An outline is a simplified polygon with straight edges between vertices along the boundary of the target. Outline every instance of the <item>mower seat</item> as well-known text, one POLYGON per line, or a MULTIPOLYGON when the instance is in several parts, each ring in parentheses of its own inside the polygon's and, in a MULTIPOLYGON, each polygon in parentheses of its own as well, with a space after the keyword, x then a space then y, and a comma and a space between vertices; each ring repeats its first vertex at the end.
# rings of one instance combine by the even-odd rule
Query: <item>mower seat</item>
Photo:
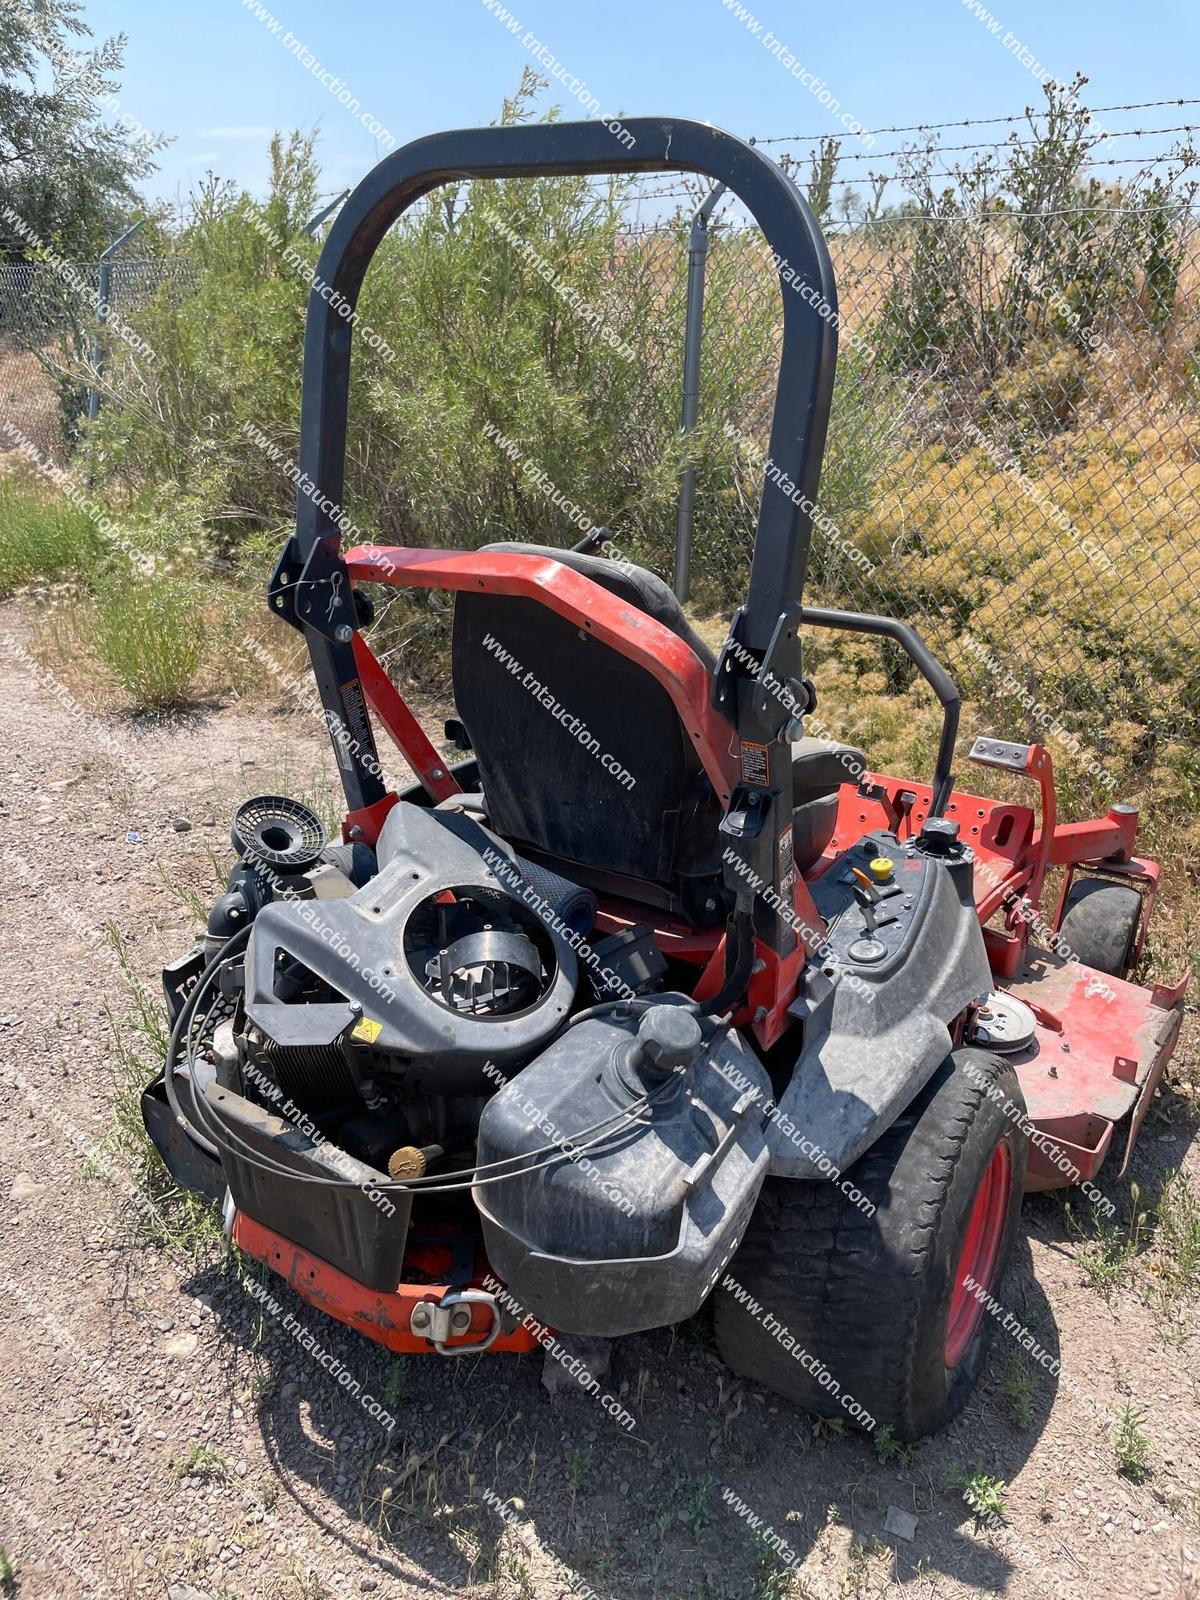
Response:
MULTIPOLYGON (((462 590, 456 597, 452 647, 453 688, 457 710, 474 750, 492 827, 524 853, 588 886, 692 916, 700 915, 722 873, 718 837, 721 806, 666 690, 643 668, 531 598, 462 590)), ((554 558, 654 618, 686 641, 711 674, 716 662, 711 651, 693 630, 669 587, 650 572, 567 550, 507 542, 485 547, 554 558)))
MULTIPOLYGON (((721 875, 720 804, 666 690, 642 668, 532 598, 462 590, 456 597, 452 650, 453 687, 457 710, 475 754, 492 827, 526 854, 588 886, 681 913, 690 921, 710 920, 721 875)), ((835 829, 837 785, 855 778, 862 756, 830 741, 804 739, 794 747, 797 808, 796 863, 802 872, 820 856, 835 829)), ((670 587, 649 571, 568 550, 504 541, 483 548, 552 557, 659 621, 687 643, 712 675, 714 654, 692 627, 670 587)))
POLYGON ((712 650, 690 624, 673 590, 659 577, 646 569, 571 550, 518 542, 503 541, 483 546, 484 551, 503 551, 549 557, 595 582, 664 625, 687 643, 703 663, 711 677, 716 665, 716 658, 712 650))

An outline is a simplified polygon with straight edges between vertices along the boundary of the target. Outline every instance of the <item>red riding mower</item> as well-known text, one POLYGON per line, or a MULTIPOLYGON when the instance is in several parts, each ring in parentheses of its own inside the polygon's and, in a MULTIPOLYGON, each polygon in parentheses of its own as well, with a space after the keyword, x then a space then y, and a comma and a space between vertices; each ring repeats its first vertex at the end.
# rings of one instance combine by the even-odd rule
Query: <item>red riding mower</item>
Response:
POLYGON ((300 464, 312 482, 269 587, 270 610, 305 636, 349 807, 336 845, 305 806, 268 796, 246 802, 234 816, 235 863, 201 945, 163 974, 174 1027, 166 1068, 144 1095, 146 1125, 176 1179, 223 1202, 233 1240, 320 1309, 401 1353, 533 1350, 539 1329, 610 1338, 679 1322, 713 1296, 717 1343, 728 1364, 814 1411, 846 1416, 839 1394, 905 1439, 933 1430, 960 1406, 979 1372, 988 1325, 983 1302, 1004 1273, 1024 1190, 1091 1182, 1127 1116, 1125 1159, 1179 1031, 1182 989, 1131 984, 1155 896, 1158 867, 1134 856, 1136 812, 1117 804, 1100 820, 1057 826, 1050 757, 1041 747, 978 739, 969 758, 1036 784, 1041 808, 993 801, 952 786, 959 696, 914 632, 899 621, 801 606, 811 528, 785 480, 816 501, 835 366, 835 283, 821 231, 793 182, 756 150, 705 124, 634 120, 627 151, 598 123, 484 128, 424 138, 387 157, 355 190, 333 225, 317 274, 353 307, 375 247, 403 210, 446 181, 674 169, 708 175, 741 197, 780 265, 784 341, 748 593, 715 660, 666 585, 646 570, 574 551, 507 543, 467 551, 365 545, 344 551, 323 506, 342 501, 351 327, 315 289, 307 312, 300 464), (800 656, 806 626, 882 635, 905 650, 940 699, 945 719, 931 784, 869 773, 858 750, 802 736, 814 699, 800 656), (452 659, 459 763, 447 767, 366 643, 374 583, 456 591, 452 659), (420 781, 400 795, 383 784, 373 729, 381 723, 420 781), (1049 927, 1037 912, 1049 869, 1068 869, 1049 927))

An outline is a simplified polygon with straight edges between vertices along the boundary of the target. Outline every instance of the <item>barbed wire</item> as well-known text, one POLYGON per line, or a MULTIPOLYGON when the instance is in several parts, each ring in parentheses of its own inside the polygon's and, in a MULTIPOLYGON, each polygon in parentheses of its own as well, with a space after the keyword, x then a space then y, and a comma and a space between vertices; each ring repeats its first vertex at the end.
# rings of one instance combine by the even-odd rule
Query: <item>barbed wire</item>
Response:
MULTIPOLYGON (((1026 121, 1030 115, 1040 115, 1028 108, 1024 113, 995 117, 971 118, 945 122, 890 126, 863 130, 856 137, 889 133, 924 132, 954 128, 1018 123, 1026 121)), ((1147 102, 1123 104, 1090 108, 1089 115, 1094 116, 1115 112, 1200 104, 1200 98, 1174 98, 1147 102)), ((796 142, 820 142, 830 136, 826 134, 806 134, 786 136, 774 136, 755 140, 759 146, 796 142)))
MULTIPOLYGON (((1037 138, 1025 140, 988 141, 951 146, 933 146, 935 153, 942 155, 982 150, 1005 151, 1021 148, 1035 148, 1044 142, 1037 138)), ((912 153, 908 147, 896 150, 877 152, 838 152, 838 161, 878 161, 899 158, 912 153)), ((1128 130, 1113 137, 1148 137, 1176 133, 1193 133, 1200 129, 1200 125, 1182 124, 1159 129, 1144 129, 1128 130)), ((1088 164, 1105 164, 1099 160, 1088 164)))
MULTIPOLYGON (((1154 154, 1089 160, 1083 163, 1084 168, 1103 167, 1137 166, 1143 169, 1172 162, 1187 162, 1190 152, 1176 150, 1154 154)), ((636 203, 652 200, 676 198, 694 200, 699 188, 707 187, 705 178, 698 175, 695 186, 676 184, 656 189, 639 189, 634 196, 636 203)), ((932 178, 954 178, 962 175, 954 168, 932 168, 927 175, 932 178)), ((886 177, 889 182, 901 181, 903 175, 899 173, 872 173, 868 171, 867 176, 886 177)), ((965 149, 1011 149, 1011 145, 982 145, 961 147, 965 149)), ((888 156, 901 155, 906 152, 889 152, 874 159, 884 159, 888 156)), ((1118 210, 1137 210, 1136 206, 1112 208, 1118 210)), ((1199 124, 1189 131, 1200 131, 1199 124)), ((1200 162, 1200 152, 1195 152, 1196 158, 1200 162)), ((839 156, 839 163, 847 157, 839 156)), ((1081 207, 1088 203, 1081 199, 1081 207)))

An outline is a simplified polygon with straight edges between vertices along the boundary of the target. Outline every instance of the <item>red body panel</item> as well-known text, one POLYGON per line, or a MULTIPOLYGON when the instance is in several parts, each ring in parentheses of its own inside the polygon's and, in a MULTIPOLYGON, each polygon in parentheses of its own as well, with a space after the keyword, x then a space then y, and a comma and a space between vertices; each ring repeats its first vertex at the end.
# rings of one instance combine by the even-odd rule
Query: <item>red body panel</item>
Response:
MULTIPOLYGON (((711 680, 705 665, 686 642, 655 619, 558 561, 527 553, 499 551, 458 552, 433 549, 370 546, 351 549, 344 557, 352 579, 403 586, 452 590, 476 589, 534 599, 580 626, 643 667, 668 692, 719 798, 727 804, 736 775, 736 738, 728 724, 711 708, 711 680)), ((389 732, 408 754, 400 729, 389 724, 389 732)))

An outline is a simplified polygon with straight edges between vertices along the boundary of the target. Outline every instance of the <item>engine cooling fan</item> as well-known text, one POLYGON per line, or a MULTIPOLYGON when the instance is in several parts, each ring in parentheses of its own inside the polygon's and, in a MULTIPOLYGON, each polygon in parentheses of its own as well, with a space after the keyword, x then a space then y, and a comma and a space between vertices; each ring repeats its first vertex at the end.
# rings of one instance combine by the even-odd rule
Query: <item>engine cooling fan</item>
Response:
POLYGON ((479 888, 466 887, 441 892, 420 904, 410 918, 404 933, 405 953, 414 976, 431 997, 453 1013, 478 1017, 502 1017, 527 1009, 543 998, 555 976, 556 962, 552 946, 537 918, 505 893, 479 888))
POLYGON ((297 800, 278 796, 258 796, 243 802, 235 812, 231 829, 231 841, 239 857, 256 859, 281 872, 300 874, 309 870, 316 864, 326 843, 325 829, 317 815, 297 800))

